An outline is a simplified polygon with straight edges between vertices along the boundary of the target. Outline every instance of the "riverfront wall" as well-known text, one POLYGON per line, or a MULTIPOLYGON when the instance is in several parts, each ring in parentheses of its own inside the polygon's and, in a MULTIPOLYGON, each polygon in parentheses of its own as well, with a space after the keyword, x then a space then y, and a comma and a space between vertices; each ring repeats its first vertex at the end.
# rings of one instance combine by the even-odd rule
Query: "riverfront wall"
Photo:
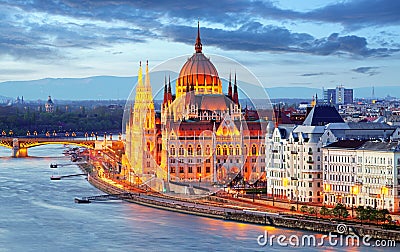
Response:
MULTIPOLYGON (((170 197, 163 195, 157 195, 161 198, 174 198, 174 203, 149 199, 141 197, 140 193, 133 193, 131 198, 125 200, 129 202, 160 209, 201 216, 245 223, 274 226, 287 228, 291 228, 326 233, 332 232, 336 234, 338 224, 343 224, 347 225, 347 231, 343 234, 349 234, 361 236, 368 235, 375 239, 382 239, 400 241, 400 231, 392 230, 386 230, 379 226, 375 226, 352 224, 347 222, 333 221, 327 221, 319 219, 313 219, 300 216, 295 216, 274 214, 266 213, 264 214, 248 212, 239 212, 233 209, 226 209, 223 211, 218 211, 211 208, 197 207, 189 207, 179 202, 195 202, 194 200, 186 199, 181 199, 170 197)), ((91 184, 103 191, 110 194, 126 193, 126 190, 118 188, 109 184, 97 177, 97 175, 92 176, 88 175, 88 180, 91 184)), ((221 203, 228 203, 228 200, 219 198, 214 196, 210 196, 206 199, 221 203)), ((89 169, 81 169, 87 173, 89 169)))

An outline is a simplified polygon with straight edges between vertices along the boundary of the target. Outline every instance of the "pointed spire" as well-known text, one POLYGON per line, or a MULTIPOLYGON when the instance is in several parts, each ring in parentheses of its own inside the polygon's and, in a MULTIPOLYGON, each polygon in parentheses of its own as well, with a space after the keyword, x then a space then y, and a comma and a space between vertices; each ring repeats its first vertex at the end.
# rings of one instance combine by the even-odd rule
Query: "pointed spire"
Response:
POLYGON ((171 84, 170 77, 169 75, 168 89, 168 93, 171 94, 172 94, 171 88, 171 84))
POLYGON ((163 104, 166 104, 167 102, 167 97, 168 99, 167 94, 167 79, 165 74, 164 89, 163 104))
POLYGON ((231 76, 231 72, 229 75, 229 81, 228 92, 228 96, 231 100, 232 98, 232 91, 231 76))
POLYGON ((198 20, 198 29, 196 41, 195 45, 195 49, 196 53, 202 53, 202 45, 200 37, 200 33, 199 22, 198 20))
POLYGON ((150 87, 150 79, 148 65, 148 59, 146 62, 146 72, 145 81, 145 85, 146 87, 150 87))
POLYGON ((234 81, 234 87, 233 98, 233 102, 237 104, 239 104, 238 96, 237 83, 236 77, 236 73, 235 72, 234 81))
POLYGON ((143 79, 141 60, 139 63, 138 79, 138 86, 143 86, 143 79))

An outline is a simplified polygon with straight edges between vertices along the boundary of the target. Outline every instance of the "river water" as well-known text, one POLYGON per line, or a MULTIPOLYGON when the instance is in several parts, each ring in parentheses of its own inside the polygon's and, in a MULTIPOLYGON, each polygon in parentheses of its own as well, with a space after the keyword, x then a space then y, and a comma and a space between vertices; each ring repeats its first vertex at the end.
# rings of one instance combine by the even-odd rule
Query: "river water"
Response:
MULTIPOLYGON (((0 251, 268 251, 284 251, 294 249, 277 245, 260 247, 256 238, 267 231, 268 235, 308 235, 313 234, 320 238, 321 234, 310 233, 301 231, 230 222, 164 211, 124 202, 116 202, 81 204, 74 203, 74 197, 98 195, 103 193, 89 184, 84 177, 75 177, 63 179, 59 181, 51 181, 50 176, 54 174, 61 175, 81 173, 76 165, 62 167, 55 169, 48 168, 50 163, 70 163, 69 159, 62 155, 63 146, 57 145, 48 145, 29 149, 29 158, 10 158, 11 150, 0 147, 0 251)), ((373 251, 377 248, 355 247, 347 248, 339 247, 323 247, 330 250, 373 251)), ((300 247, 304 251, 320 251, 322 247, 300 247)))

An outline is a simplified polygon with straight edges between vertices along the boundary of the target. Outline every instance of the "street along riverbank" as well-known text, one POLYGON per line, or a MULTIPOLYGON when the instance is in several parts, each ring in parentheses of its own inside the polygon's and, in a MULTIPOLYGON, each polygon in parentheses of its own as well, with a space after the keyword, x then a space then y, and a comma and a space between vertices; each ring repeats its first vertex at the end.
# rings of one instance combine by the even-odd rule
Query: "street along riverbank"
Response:
MULTIPOLYGON (((200 199, 184 199, 160 194, 135 191, 131 191, 126 188, 108 183, 96 175, 88 175, 88 179, 89 183, 108 194, 117 194, 131 192, 130 197, 124 199, 126 201, 154 208, 188 214, 231 221, 254 224, 288 228, 298 229, 323 233, 338 233, 338 226, 346 227, 344 230, 340 230, 339 234, 346 235, 355 235, 360 237, 369 236, 374 239, 381 239, 393 241, 400 241, 400 231, 392 230, 386 230, 379 226, 365 225, 356 224, 343 221, 331 221, 323 219, 309 218, 303 216, 299 216, 258 211, 248 208, 232 208, 227 206, 232 206, 229 200, 220 198, 215 196, 210 196, 200 199)), ((82 165, 79 165, 84 172, 88 173, 90 169, 86 168, 82 165)))

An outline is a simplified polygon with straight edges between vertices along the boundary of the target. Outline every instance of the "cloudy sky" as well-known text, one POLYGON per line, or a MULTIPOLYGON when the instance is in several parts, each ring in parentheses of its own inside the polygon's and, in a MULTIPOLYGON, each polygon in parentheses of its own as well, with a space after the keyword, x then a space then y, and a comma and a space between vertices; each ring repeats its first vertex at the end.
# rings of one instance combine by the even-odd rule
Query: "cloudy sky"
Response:
POLYGON ((348 87, 400 85, 400 0, 350 0, 346 1, 322 0, 299 1, 295 0, 248 1, 244 0, 165 1, 135 0, 0 0, 0 82, 11 80, 28 80, 52 77, 56 78, 96 76, 100 75, 127 76, 136 75, 139 61, 149 60, 151 67, 171 58, 193 53, 198 19, 200 20, 203 49, 204 54, 221 55, 236 60, 251 70, 266 87, 282 86, 331 87, 342 84, 348 87))

